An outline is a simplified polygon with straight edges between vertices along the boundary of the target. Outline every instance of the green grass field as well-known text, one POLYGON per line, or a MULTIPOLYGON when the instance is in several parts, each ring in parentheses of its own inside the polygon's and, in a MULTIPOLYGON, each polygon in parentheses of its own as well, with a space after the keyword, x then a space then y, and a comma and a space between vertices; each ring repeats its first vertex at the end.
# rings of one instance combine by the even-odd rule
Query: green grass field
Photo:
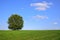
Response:
POLYGON ((0 40, 60 40, 60 30, 22 30, 18 31, 6 30, 0 30, 0 40))

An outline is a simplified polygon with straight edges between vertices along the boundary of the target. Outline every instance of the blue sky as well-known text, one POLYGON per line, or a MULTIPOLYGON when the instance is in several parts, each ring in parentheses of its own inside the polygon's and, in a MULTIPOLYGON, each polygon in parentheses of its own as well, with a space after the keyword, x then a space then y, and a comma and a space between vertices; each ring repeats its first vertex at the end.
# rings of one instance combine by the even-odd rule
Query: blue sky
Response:
POLYGON ((13 14, 17 14, 22 16, 24 21, 24 25, 23 30, 60 30, 60 0, 0 0, 0 30, 7 30, 8 29, 8 25, 7 21, 8 23, 8 18, 13 14))

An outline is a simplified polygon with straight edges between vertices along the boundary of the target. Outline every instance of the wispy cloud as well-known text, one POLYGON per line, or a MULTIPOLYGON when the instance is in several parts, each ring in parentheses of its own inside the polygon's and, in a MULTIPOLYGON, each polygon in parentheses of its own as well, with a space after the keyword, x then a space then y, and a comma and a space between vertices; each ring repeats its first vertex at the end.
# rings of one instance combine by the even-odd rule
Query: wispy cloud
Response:
POLYGON ((58 22, 53 22, 53 24, 58 24, 58 22))
POLYGON ((25 8, 20 8, 23 9, 25 8))
POLYGON ((49 8, 51 8, 49 7, 53 4, 45 1, 42 2, 36 3, 32 3, 29 5, 35 7, 36 10, 45 10, 49 8))
POLYGON ((47 16, 35 15, 37 16, 33 16, 33 18, 40 19, 48 19, 48 17, 47 16))

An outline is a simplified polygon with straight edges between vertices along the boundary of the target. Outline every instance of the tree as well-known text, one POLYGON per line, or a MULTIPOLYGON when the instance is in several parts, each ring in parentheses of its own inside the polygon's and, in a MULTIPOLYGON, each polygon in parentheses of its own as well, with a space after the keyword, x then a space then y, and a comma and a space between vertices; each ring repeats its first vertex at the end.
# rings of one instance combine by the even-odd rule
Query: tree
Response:
POLYGON ((16 14, 14 14, 10 16, 8 20, 8 24, 9 24, 8 28, 14 30, 18 30, 23 28, 23 18, 20 16, 16 14))

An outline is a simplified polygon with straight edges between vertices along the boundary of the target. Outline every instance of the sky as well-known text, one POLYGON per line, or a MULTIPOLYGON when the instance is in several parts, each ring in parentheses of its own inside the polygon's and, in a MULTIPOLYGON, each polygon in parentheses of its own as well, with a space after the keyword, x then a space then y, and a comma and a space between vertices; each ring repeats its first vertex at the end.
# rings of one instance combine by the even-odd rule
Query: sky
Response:
POLYGON ((60 0, 0 0, 0 30, 8 30, 8 18, 13 14, 17 14, 23 17, 24 23, 24 28, 23 26, 22 30, 60 30, 60 0))

